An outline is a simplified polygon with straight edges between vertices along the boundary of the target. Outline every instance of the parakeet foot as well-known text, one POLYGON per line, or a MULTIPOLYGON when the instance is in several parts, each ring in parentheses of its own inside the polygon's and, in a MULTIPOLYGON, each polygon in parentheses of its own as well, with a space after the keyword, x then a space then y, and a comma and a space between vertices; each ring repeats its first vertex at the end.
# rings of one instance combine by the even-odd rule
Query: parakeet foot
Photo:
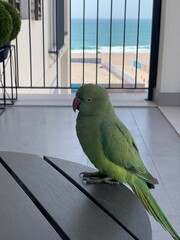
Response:
POLYGON ((82 183, 87 184, 96 184, 103 183, 113 185, 119 185, 120 183, 120 182, 116 180, 109 177, 83 177, 82 182, 82 183))
POLYGON ((78 175, 81 177, 86 178, 90 178, 93 177, 91 178, 97 177, 102 178, 106 177, 106 176, 102 174, 98 171, 94 172, 82 172, 78 175))

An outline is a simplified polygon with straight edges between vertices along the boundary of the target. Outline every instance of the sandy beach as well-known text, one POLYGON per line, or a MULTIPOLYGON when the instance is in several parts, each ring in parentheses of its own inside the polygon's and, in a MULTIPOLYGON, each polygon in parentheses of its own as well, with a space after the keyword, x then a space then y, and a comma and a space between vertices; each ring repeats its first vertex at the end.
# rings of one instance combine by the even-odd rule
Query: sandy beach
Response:
MULTIPOLYGON (((110 78, 110 82, 113 86, 122 84, 122 75, 123 57, 123 53, 112 53, 111 58, 111 65, 109 64, 110 58, 108 54, 104 53, 99 53, 98 56, 99 63, 96 68, 95 62, 96 54, 91 53, 85 53, 84 76, 84 83, 96 83, 96 72, 97 74, 97 82, 103 84, 109 84, 109 76, 110 78), (111 68, 111 74, 109 74, 109 68, 111 68)), ((150 53, 138 53, 138 59, 137 80, 137 84, 139 84, 139 88, 141 86, 147 86, 149 77, 149 63, 150 53)), ((134 86, 135 80, 136 70, 134 66, 135 65, 136 57, 135 53, 126 53, 124 59, 124 74, 123 72, 124 80, 124 84, 129 85, 133 84, 134 86)), ((83 66, 82 61, 83 53, 71 53, 72 60, 71 69, 71 79, 72 83, 81 84, 83 83, 83 66)))

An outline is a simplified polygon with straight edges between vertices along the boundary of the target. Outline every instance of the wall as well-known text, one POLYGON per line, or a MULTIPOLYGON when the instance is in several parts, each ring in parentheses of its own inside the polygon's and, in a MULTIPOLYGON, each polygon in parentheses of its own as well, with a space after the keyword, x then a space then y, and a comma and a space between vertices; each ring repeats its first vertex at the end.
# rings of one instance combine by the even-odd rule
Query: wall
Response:
MULTIPOLYGON (((44 82, 43 75, 43 64, 44 64, 45 68, 46 86, 56 86, 57 66, 56 62, 57 58, 56 54, 52 53, 49 53, 50 41, 50 26, 51 28, 50 19, 50 1, 44 1, 44 27, 45 25, 44 33, 44 56, 43 55, 43 42, 42 21, 31 20, 30 24, 31 26, 31 46, 32 68, 32 77, 33 81, 32 86, 43 86, 44 82), (44 62, 43 63, 43 58, 44 57, 44 62)), ((22 21, 22 25, 21 30, 18 36, 18 49, 19 71, 19 78, 20 86, 30 86, 30 80, 31 76, 30 71, 30 60, 29 37, 29 20, 25 19, 22 21)), ((68 49, 69 43, 69 37, 67 34, 65 38, 65 43, 64 47, 60 51, 58 61, 58 81, 60 87, 63 81, 63 86, 65 85, 64 80, 65 78, 68 85, 69 75, 69 61, 68 57, 69 47, 68 49), (63 61, 63 70, 62 67, 62 63, 63 61)), ((28 92, 32 92, 31 88, 28 92)), ((65 14, 68 15, 67 11, 65 14)))
POLYGON ((154 94, 154 98, 155 102, 159 105, 180 105, 180 31, 179 24, 180 20, 179 7, 179 0, 162 0, 162 12, 161 21, 160 42, 158 68, 157 83, 156 88, 154 94))

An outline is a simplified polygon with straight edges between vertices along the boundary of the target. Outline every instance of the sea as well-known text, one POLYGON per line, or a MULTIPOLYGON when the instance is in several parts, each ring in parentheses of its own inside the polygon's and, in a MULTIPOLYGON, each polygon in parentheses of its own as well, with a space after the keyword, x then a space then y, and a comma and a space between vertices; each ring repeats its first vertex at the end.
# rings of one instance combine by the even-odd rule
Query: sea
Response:
MULTIPOLYGON (((98 19, 98 34, 97 31, 97 19, 85 19, 84 37, 84 49, 86 53, 95 53, 97 49, 100 53, 108 53, 110 49, 110 42, 111 44, 111 53, 119 53, 123 52, 123 47, 125 47, 125 51, 130 53, 136 52, 138 42, 138 52, 141 53, 150 51, 151 38, 151 34, 152 20, 150 19, 140 19, 139 28, 139 35, 137 34, 138 24, 137 19, 126 19, 126 27, 124 32, 124 19, 112 19, 112 35, 110 36, 110 19, 98 19)), ((83 50, 83 19, 71 19, 71 49, 72 53, 81 53, 83 50)))

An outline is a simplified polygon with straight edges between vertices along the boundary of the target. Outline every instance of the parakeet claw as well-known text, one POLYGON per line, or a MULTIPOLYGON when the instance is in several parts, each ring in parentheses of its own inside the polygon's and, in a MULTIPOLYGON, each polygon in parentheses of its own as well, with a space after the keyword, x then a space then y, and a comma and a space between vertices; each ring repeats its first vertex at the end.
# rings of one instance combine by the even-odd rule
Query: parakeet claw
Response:
POLYGON ((114 185, 119 185, 120 183, 120 182, 116 180, 106 176, 100 172, 98 171, 96 172, 82 172, 78 175, 81 177, 82 177, 82 183, 87 184, 93 184, 104 183, 114 185))
POLYGON ((112 179, 108 177, 104 177, 106 178, 84 178, 82 179, 82 183, 87 184, 96 184, 103 183, 113 185, 119 185, 120 183, 119 181, 112 179))
POLYGON ((81 172, 79 175, 79 177, 88 178, 94 177, 98 177, 101 178, 106 177, 106 176, 102 174, 98 171, 96 172, 81 172))
POLYGON ((121 183, 117 180, 113 179, 109 177, 108 177, 104 179, 104 183, 106 183, 112 185, 118 185, 121 183))

